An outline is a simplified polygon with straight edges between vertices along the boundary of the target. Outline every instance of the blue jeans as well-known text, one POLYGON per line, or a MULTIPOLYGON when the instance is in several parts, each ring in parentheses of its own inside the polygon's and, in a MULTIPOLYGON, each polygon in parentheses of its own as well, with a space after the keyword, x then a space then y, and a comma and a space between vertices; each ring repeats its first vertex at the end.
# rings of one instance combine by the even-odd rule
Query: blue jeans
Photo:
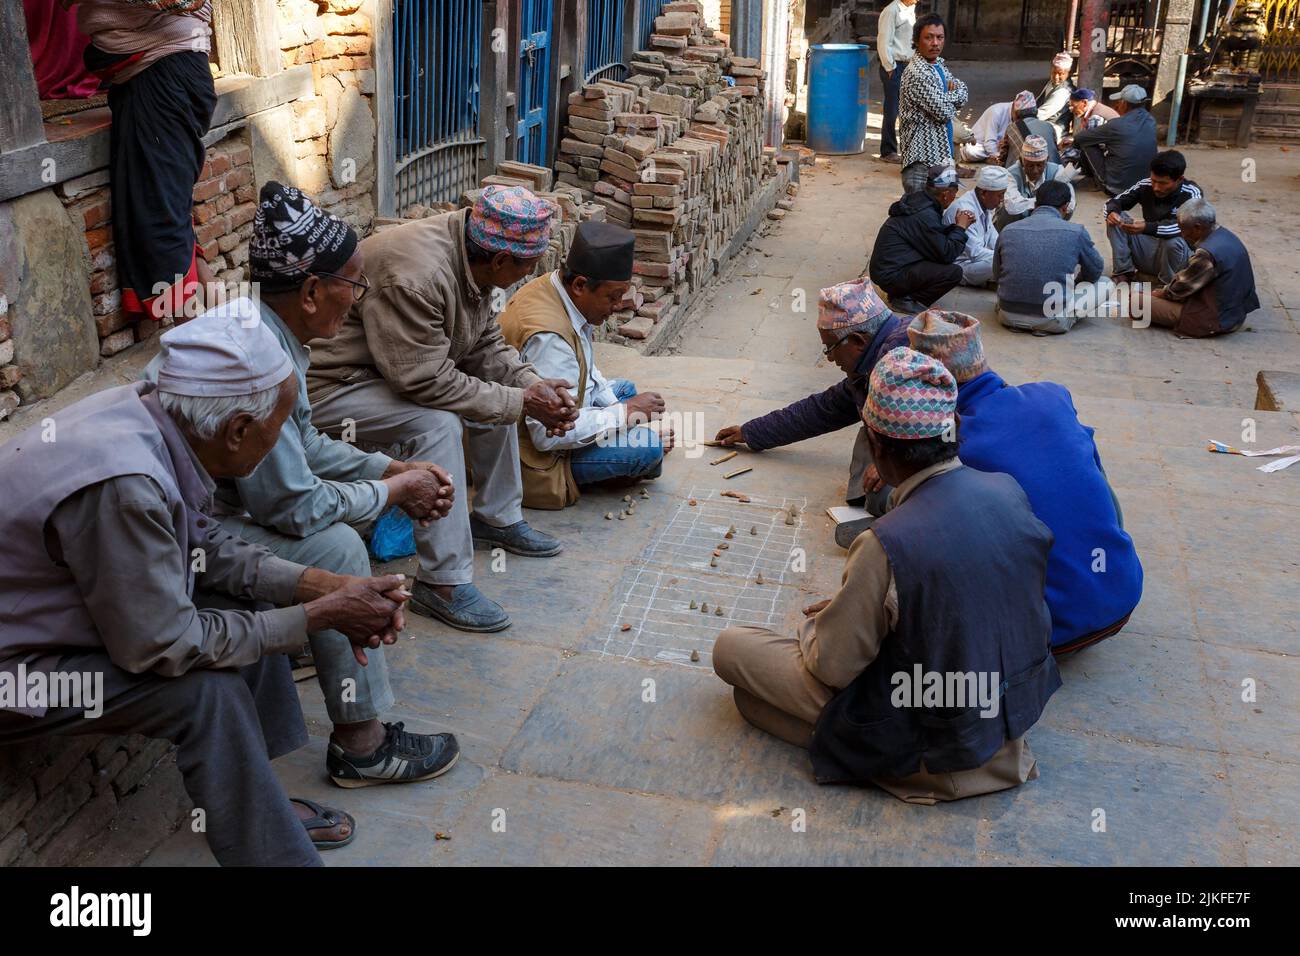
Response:
MULTIPOLYGON (((651 479, 660 476, 664 452, 658 434, 647 428, 638 427, 622 431, 603 444, 594 444, 571 452, 570 465, 575 480, 581 486, 618 478, 634 477, 651 479)), ((618 400, 623 401, 637 395, 635 385, 627 380, 615 379, 610 384, 618 400)))

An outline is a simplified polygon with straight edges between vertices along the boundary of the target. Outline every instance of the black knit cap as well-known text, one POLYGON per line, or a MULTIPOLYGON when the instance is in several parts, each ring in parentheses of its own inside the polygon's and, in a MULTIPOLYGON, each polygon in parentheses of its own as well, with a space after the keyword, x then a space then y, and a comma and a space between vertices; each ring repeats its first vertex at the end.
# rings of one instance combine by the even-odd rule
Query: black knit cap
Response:
POLYGON ((358 238, 354 230, 340 219, 323 211, 298 189, 270 180, 261 188, 249 250, 251 281, 258 282, 267 292, 288 291, 300 287, 311 274, 335 273, 344 266, 356 250, 358 238))
POLYGON ((594 281, 628 281, 632 275, 635 237, 631 231, 609 223, 588 221, 579 224, 566 261, 568 271, 594 281))

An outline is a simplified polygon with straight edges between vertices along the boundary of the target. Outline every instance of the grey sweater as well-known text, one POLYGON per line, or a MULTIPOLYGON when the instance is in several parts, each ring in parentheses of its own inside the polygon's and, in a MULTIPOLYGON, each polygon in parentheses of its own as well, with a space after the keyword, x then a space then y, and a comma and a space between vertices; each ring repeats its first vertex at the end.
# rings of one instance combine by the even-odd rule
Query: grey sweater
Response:
POLYGON ((1050 207, 1037 207, 1028 218, 1009 224, 1000 234, 993 261, 993 274, 996 279, 999 305, 1006 311, 1040 316, 1053 288, 1062 289, 1071 276, 1077 282, 1094 282, 1101 276, 1105 263, 1084 226, 1063 220, 1058 210, 1050 207))

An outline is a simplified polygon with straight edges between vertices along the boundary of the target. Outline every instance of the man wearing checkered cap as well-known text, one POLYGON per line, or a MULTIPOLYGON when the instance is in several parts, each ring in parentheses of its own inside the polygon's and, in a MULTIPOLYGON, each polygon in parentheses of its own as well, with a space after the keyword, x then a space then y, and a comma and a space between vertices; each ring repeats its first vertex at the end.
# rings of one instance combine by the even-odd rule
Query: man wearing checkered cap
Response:
POLYGON ((1053 539, 1012 477, 966 469, 957 457, 956 383, 942 363, 903 346, 888 353, 873 370, 863 416, 877 469, 894 488, 891 510, 852 544, 838 594, 805 609, 806 620, 793 638, 755 627, 732 627, 720 633, 713 650, 714 671, 733 688, 737 709, 754 725, 810 752, 818 782, 873 783, 907 802, 929 804, 1015 787, 1038 775, 1025 735, 1061 683, 1050 649, 1051 619, 1044 597, 1045 568, 1053 539), (956 694, 921 695, 920 676, 934 674, 956 694))
POLYGON ((504 340, 497 316, 506 290, 533 272, 548 245, 556 207, 520 187, 488 186, 471 208, 404 223, 371 235, 361 243, 370 283, 336 336, 314 346, 307 380, 315 424, 331 434, 349 437, 397 457, 436 462, 450 473, 457 492, 448 516, 414 534, 420 563, 411 608, 464 631, 498 632, 512 623, 504 609, 478 590, 472 581, 475 543, 529 557, 547 557, 560 553, 560 541, 531 527, 523 517, 517 426, 527 416, 557 435, 572 429, 577 413, 570 382, 544 379, 504 340), (472 473, 474 490, 471 515, 468 477, 472 473))

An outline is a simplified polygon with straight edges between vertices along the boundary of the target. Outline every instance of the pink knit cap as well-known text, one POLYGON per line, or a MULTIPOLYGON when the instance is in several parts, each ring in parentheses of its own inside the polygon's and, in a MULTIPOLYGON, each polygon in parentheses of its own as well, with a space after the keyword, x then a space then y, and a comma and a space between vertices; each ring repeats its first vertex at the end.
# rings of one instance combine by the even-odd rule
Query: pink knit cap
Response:
POLYGON ((869 278, 860 278, 822 289, 820 293, 817 327, 822 330, 833 331, 864 324, 874 324, 875 328, 869 330, 872 335, 892 312, 881 298, 869 278))
POLYGON ((908 338, 912 348, 943 363, 959 384, 970 380, 988 370, 980 336, 979 319, 959 312, 931 309, 916 316, 908 327, 908 338))
POLYGON ((941 436, 950 430, 956 409, 957 386, 952 374, 939 361, 907 347, 898 347, 889 352, 877 362, 870 376, 868 394, 862 410, 863 421, 871 429, 879 434, 898 439, 921 439, 941 436))
POLYGON ((520 258, 533 258, 539 256, 546 250, 556 209, 553 204, 536 196, 526 188, 491 185, 483 190, 468 218, 467 233, 478 246, 493 252, 504 251, 520 258))

